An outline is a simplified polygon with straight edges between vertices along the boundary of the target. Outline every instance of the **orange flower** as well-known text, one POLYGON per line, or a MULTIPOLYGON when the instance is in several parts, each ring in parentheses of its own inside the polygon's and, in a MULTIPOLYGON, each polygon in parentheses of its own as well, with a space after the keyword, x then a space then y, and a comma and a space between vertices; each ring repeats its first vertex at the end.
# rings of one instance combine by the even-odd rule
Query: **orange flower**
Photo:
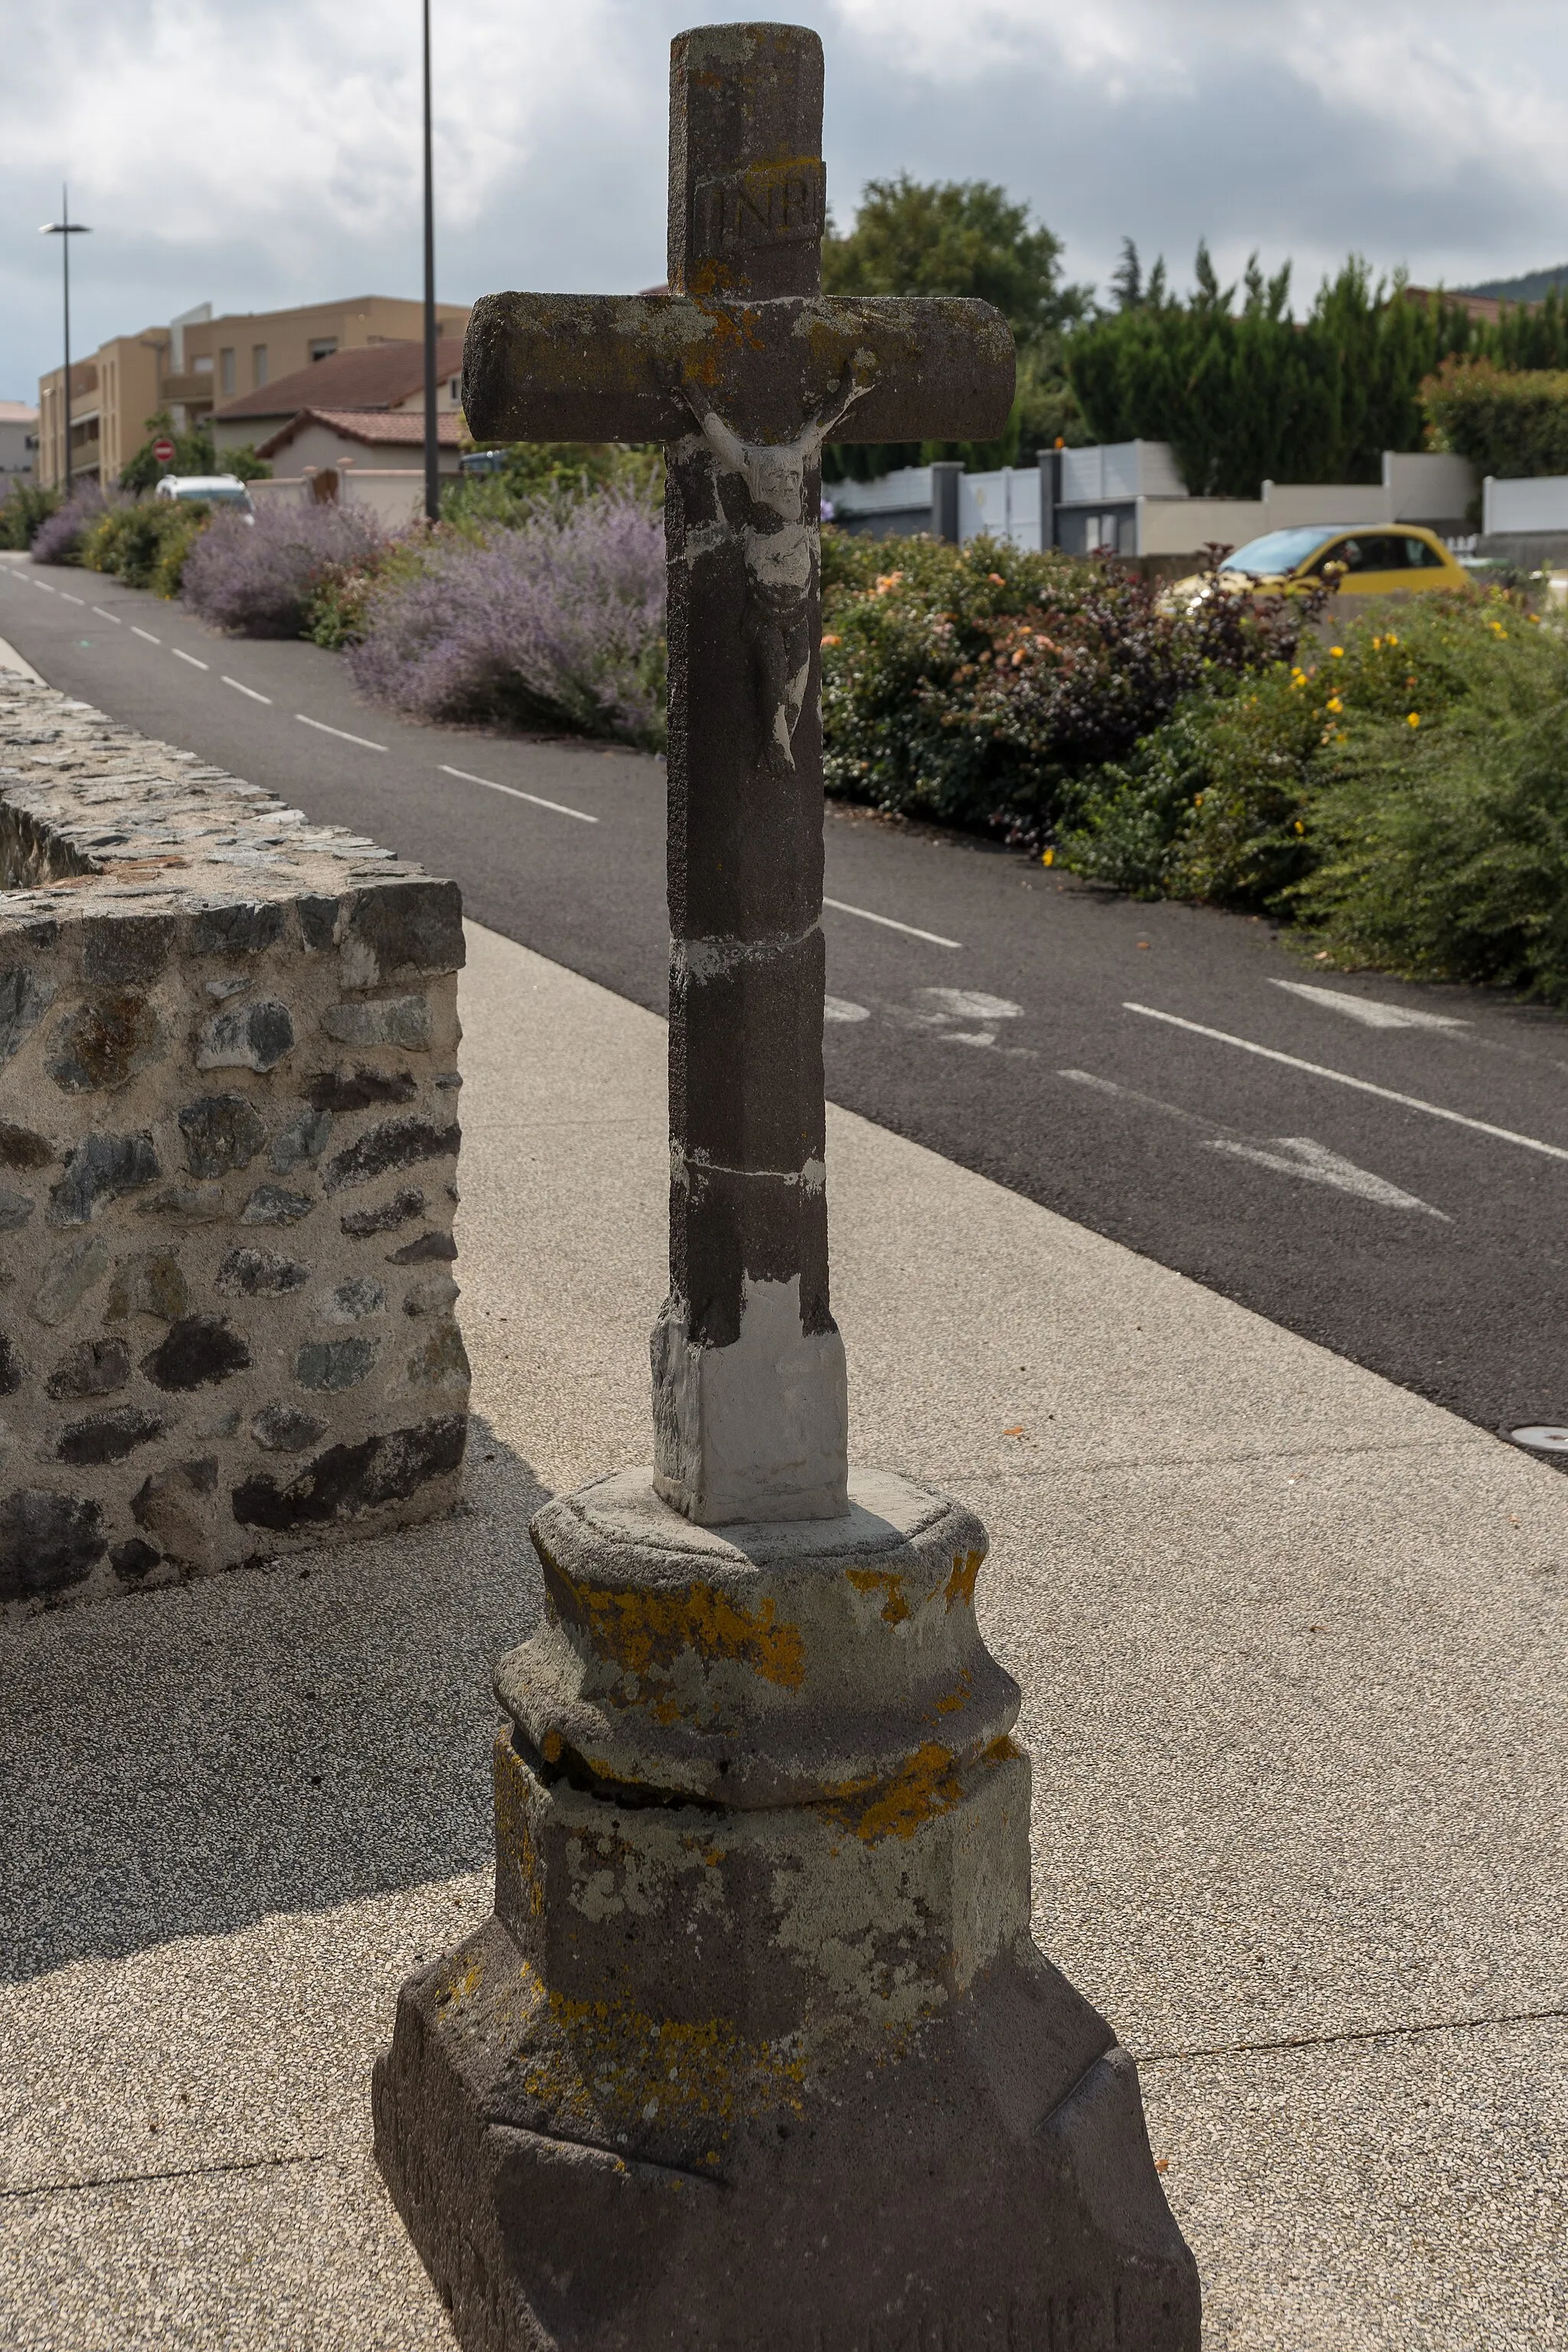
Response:
POLYGON ((839 634, 827 634, 823 635, 820 642, 824 648, 839 645, 842 641, 839 634))

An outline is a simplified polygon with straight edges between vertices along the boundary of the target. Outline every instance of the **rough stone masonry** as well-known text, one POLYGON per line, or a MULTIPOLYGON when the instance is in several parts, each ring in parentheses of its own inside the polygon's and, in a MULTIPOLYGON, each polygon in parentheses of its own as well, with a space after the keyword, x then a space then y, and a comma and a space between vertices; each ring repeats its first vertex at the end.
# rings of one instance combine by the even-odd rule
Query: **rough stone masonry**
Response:
POLYGON ((847 1465, 843 1349, 830 1313, 825 1210, 817 492, 824 439, 985 438, 1002 430, 1013 390, 1011 339, 983 303, 823 299, 822 47, 799 27, 738 24, 681 35, 671 51, 670 295, 619 300, 510 294, 476 306, 464 367, 468 418, 484 436, 664 439, 670 588, 671 1291, 653 1342, 655 1462, 556 1499, 532 1524, 547 1601, 541 1631, 499 1669, 496 1911, 477 1935, 407 1984, 374 2085, 377 2155, 469 2352, 1196 2352, 1199 2283, 1153 2171, 1133 2068, 1109 2027, 1030 1942, 1030 1766, 1012 1738, 1020 1694, 980 1639, 973 1593, 987 1539, 973 1514, 907 1481, 847 1465))
POLYGON ((15 1611, 151 1586, 346 1533, 375 1533, 453 1507, 465 1442, 468 1370, 456 1318, 453 1224, 458 1140, 456 977, 463 954, 458 892, 342 829, 317 827, 271 795, 36 684, 0 673, 0 1604, 15 1611))

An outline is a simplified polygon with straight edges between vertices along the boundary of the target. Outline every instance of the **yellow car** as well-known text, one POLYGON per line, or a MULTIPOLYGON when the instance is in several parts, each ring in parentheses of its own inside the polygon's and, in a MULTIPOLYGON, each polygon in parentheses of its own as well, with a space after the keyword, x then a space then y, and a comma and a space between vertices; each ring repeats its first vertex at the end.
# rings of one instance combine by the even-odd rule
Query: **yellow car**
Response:
MULTIPOLYGON (((1343 593, 1380 594, 1464 588, 1468 576, 1435 532, 1418 525, 1304 526, 1274 530, 1234 551, 1222 562, 1218 577, 1232 589, 1254 588, 1268 594, 1326 578, 1343 593)), ((1175 583, 1168 593, 1173 601, 1186 603, 1205 590, 1207 575, 1195 573, 1175 583)))

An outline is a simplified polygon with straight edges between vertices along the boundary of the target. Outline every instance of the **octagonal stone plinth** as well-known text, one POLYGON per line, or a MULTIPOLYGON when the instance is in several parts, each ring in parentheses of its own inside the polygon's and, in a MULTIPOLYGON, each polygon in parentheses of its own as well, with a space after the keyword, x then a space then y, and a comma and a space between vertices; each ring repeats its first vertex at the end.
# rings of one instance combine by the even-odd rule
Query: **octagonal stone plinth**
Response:
POLYGON ((1029 1942, 1029 1764, 1011 1738, 1018 1693, 980 1641, 973 1599, 986 1538, 971 1513, 893 1477, 854 1480, 847 1519, 699 1528, 660 1501, 644 1471, 603 1482, 549 1507, 533 1524, 546 1580, 546 1622, 499 1670, 496 1913, 477 1936, 406 1986, 374 2086, 377 2156, 469 2352, 1196 2352, 1198 2281, 1153 2173, 1132 2066, 1106 2023, 1029 1942))

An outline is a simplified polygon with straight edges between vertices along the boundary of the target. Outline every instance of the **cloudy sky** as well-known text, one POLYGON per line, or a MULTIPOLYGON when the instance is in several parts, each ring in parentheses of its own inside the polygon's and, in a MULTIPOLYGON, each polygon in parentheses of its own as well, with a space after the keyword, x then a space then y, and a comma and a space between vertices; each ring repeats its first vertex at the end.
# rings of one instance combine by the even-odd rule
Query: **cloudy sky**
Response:
MULTIPOLYGON (((829 65, 826 141, 831 200, 842 225, 867 178, 891 173, 1000 180, 1066 240, 1070 274, 1103 285, 1124 234, 1169 257, 1183 285, 1200 234, 1233 273, 1255 246, 1269 268, 1292 257, 1300 294, 1353 247, 1384 270, 1404 262, 1418 281, 1471 282, 1568 260, 1568 10, 1555 0, 832 0, 795 10, 823 34, 829 65)), ((73 242, 74 348, 142 329, 205 299, 223 312, 419 287, 416 0, 0 0, 0 397, 28 395, 58 351, 59 241, 38 236, 68 173, 73 210, 95 233, 73 242)), ((435 0, 440 295, 458 300, 502 287, 622 291, 661 279, 667 44, 695 12, 677 0, 435 0)))

